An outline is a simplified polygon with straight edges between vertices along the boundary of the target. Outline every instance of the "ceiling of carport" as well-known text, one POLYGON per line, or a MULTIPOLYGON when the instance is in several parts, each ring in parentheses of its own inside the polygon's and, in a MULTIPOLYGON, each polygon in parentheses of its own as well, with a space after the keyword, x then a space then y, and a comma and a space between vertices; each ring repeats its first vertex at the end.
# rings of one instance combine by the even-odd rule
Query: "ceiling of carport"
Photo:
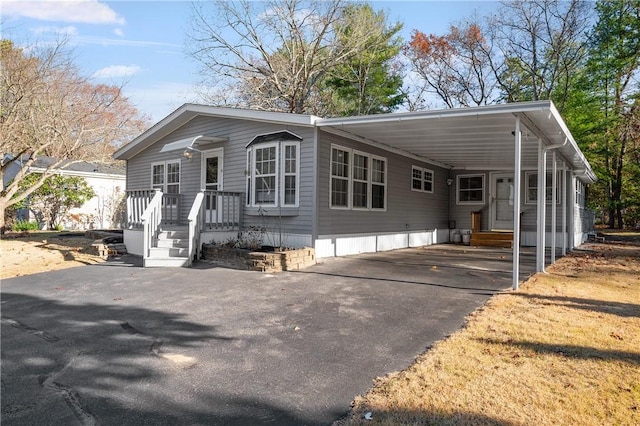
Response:
POLYGON ((538 137, 542 138, 544 146, 566 143, 559 151, 574 170, 585 170, 586 175, 592 173, 588 163, 578 148, 569 131, 550 101, 497 105, 448 110, 388 114, 358 117, 325 119, 315 123, 322 129, 333 133, 346 134, 384 145, 461 170, 513 170, 515 158, 515 139, 514 134, 517 116, 521 116, 522 146, 522 169, 536 169, 538 162, 538 137))

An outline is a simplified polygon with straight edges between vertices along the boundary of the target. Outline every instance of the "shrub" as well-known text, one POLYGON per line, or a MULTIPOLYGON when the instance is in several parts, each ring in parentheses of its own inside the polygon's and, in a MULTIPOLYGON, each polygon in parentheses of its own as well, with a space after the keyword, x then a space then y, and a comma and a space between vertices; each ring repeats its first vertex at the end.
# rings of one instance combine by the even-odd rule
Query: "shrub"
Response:
POLYGON ((13 230, 18 231, 32 231, 39 230, 39 224, 36 222, 34 222, 26 220, 18 220, 12 226, 13 230))

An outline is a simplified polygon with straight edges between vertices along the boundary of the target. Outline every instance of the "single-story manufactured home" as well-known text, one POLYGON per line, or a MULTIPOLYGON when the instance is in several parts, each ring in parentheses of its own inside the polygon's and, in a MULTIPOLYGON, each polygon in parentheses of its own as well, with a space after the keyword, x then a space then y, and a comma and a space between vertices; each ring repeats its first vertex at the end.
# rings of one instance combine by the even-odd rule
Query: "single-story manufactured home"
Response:
POLYGON ((451 242, 455 237, 471 235, 472 243, 505 244, 514 248, 514 282, 520 246, 538 246, 538 270, 544 270, 545 247, 564 252, 582 243, 593 226, 593 215, 585 209, 584 186, 596 181, 593 171, 551 100, 464 108, 335 118, 185 104, 115 153, 115 159, 126 160, 128 224, 123 236, 129 252, 144 256, 146 265, 190 265, 202 242, 223 241, 243 230, 266 229, 265 240, 275 246, 312 246, 319 258, 451 242), (188 244, 183 247, 159 247, 159 232, 173 225, 188 228, 188 244))

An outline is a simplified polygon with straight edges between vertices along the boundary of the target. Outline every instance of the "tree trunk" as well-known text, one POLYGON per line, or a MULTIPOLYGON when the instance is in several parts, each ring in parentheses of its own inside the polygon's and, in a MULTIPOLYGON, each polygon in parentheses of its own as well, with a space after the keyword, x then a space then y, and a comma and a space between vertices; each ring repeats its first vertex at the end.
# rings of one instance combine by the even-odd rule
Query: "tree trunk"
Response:
POLYGON ((0 211, 2 212, 0 216, 0 234, 4 235, 5 231, 5 202, 3 197, 0 197, 0 211))

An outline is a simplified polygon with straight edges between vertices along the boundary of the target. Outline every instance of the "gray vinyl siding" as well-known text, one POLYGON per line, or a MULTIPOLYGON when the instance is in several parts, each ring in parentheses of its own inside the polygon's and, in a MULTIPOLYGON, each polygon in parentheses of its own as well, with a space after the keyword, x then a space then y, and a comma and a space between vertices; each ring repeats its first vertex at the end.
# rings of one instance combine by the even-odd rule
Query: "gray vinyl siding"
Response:
MULTIPOLYGON (((451 220, 456 220, 456 229, 471 229, 471 212, 481 211, 481 230, 489 230, 491 222, 490 217, 491 187, 492 171, 487 170, 481 171, 474 171, 452 170, 451 200, 450 202, 451 220), (485 181, 484 204, 457 204, 457 175, 485 175, 485 181)), ((525 180, 526 172, 523 171, 521 177, 521 231, 537 231, 537 208, 536 204, 526 204, 526 184, 525 180)), ((558 232, 562 230, 562 203, 556 205, 556 223, 558 232)), ((551 231, 552 213, 552 207, 551 203, 546 203, 546 229, 551 231)), ((567 191, 567 213, 569 216, 569 197, 574 196, 568 188, 567 191)), ((498 173, 510 173, 502 171, 498 173)), ((561 191, 560 185, 557 191, 561 191)), ((534 170, 529 172, 538 172, 534 170)))
POLYGON ((448 209, 448 188, 445 180, 450 176, 448 170, 325 132, 319 131, 318 162, 318 235, 329 235, 396 232, 414 231, 447 227, 448 209), (373 155, 386 158, 387 175, 386 198, 386 211, 345 210, 330 208, 330 160, 332 144, 361 151, 373 155), (434 171, 434 193, 411 191, 412 165, 434 171))
MULTIPOLYGON (((191 161, 183 157, 183 150, 161 153, 160 151, 165 144, 186 138, 204 134, 229 138, 227 142, 203 145, 201 149, 223 148, 223 190, 246 193, 246 145, 257 135, 267 133, 288 130, 298 135, 303 139, 300 143, 300 172, 299 205, 296 216, 274 217, 244 215, 244 226, 259 226, 290 233, 311 234, 312 230, 313 155, 314 131, 313 127, 301 127, 225 118, 197 117, 127 161, 127 189, 151 189, 151 164, 156 162, 179 159, 181 163, 181 174, 180 191, 182 195, 182 218, 186 219, 194 199, 201 186, 201 155, 195 151, 191 161)), ((245 197, 241 202, 244 206, 245 197)))

